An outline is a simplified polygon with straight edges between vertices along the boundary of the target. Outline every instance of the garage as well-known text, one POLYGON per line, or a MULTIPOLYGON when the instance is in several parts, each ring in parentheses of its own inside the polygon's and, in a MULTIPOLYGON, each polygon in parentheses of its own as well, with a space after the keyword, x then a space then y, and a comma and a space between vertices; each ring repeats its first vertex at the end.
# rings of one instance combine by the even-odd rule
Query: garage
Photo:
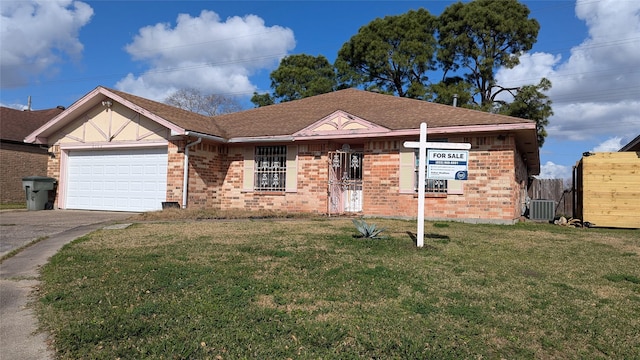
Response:
POLYGON ((70 209, 120 211, 136 212, 160 210, 166 198, 167 180, 167 147, 159 148, 145 148, 106 150, 69 150, 68 157, 65 208, 70 209))

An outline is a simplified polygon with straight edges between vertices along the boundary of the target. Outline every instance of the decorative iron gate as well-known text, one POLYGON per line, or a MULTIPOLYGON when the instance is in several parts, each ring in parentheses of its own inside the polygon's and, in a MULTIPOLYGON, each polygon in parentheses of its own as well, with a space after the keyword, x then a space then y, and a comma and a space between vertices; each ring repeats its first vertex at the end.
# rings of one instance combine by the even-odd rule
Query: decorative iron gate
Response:
POLYGON ((362 212, 362 196, 363 152, 353 151, 349 150, 348 146, 345 146, 343 150, 329 152, 329 181, 328 188, 329 198, 328 211, 329 215, 334 214, 340 214, 350 212, 362 212))

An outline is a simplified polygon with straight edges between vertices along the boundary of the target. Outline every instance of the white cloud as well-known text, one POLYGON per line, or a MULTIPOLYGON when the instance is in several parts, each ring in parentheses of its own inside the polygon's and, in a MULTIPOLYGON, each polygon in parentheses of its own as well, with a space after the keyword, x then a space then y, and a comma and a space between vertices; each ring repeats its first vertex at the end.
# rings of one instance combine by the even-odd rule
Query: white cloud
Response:
POLYGON ((530 84, 537 84, 543 76, 549 78, 555 74, 554 67, 561 62, 561 55, 556 55, 539 52, 531 54, 527 53, 520 56, 518 65, 512 69, 502 68, 495 74, 499 84, 503 84, 508 87, 513 87, 530 84))
POLYGON ((616 152, 625 144, 622 142, 623 138, 621 137, 615 137, 608 139, 595 147, 590 151, 594 152, 616 152))
POLYGON ((65 55, 74 60, 78 60, 84 47, 78 38, 79 30, 89 22, 93 14, 93 9, 85 3, 78 1, 65 0, 9 1, 1 0, 0 5, 1 20, 0 25, 0 76, 0 84, 2 88, 14 88, 22 86, 28 83, 29 78, 45 75, 50 76, 57 72, 56 66, 62 62, 65 55))
POLYGON ((624 136, 640 132, 640 100, 625 100, 617 102, 607 103, 579 102, 557 105, 553 105, 554 114, 546 130, 552 136, 572 141, 579 141, 597 138, 603 136, 624 136))
POLYGON ((215 12, 203 10, 197 18, 184 14, 179 14, 174 28, 169 23, 161 23, 141 28, 131 43, 126 46, 126 50, 133 59, 147 63, 150 69, 141 75, 129 74, 116 84, 116 88, 145 97, 161 101, 176 90, 183 88, 196 88, 204 92, 228 95, 249 95, 257 90, 248 78, 261 69, 269 69, 277 65, 282 57, 295 47, 295 39, 291 29, 275 26, 268 27, 260 17, 254 15, 228 17, 224 22, 215 12))
POLYGON ((552 81, 552 88, 547 94, 552 101, 554 114, 550 119, 547 131, 550 137, 571 141, 578 141, 636 134, 640 129, 640 45, 640 1, 626 1, 608 0, 594 1, 577 1, 575 11, 577 17, 586 23, 589 33, 588 37, 579 45, 572 48, 568 59, 562 61, 559 55, 540 53, 526 54, 521 57, 521 63, 513 69, 501 69, 497 74, 498 81, 513 86, 536 83, 542 77, 546 77, 552 81))
POLYGON ((14 104, 16 103, 8 104, 0 102, 0 106, 13 109, 20 110, 27 110, 28 108, 28 106, 21 104, 14 104))
POLYGON ((535 178, 544 179, 570 179, 572 176, 572 167, 561 165, 556 164, 548 160, 545 164, 541 165, 541 173, 535 178))

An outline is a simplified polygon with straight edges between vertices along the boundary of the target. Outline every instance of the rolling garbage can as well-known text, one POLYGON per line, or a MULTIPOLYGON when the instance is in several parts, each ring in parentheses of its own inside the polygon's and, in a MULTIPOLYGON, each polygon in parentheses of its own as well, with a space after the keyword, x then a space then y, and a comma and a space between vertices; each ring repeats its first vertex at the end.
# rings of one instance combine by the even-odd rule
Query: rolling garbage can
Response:
POLYGON ((49 195, 50 191, 54 190, 56 179, 48 177, 36 176, 30 176, 22 179, 23 187, 25 191, 28 210, 43 210, 46 208, 49 201, 49 195))

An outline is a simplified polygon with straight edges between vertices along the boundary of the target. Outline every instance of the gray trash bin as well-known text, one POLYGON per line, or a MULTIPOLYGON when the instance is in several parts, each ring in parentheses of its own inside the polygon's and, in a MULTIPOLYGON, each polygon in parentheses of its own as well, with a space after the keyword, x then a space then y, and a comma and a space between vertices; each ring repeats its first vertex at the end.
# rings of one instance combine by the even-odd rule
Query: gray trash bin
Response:
POLYGON ((49 200, 49 192, 55 189, 56 179, 47 177, 37 176, 30 176, 22 178, 23 187, 25 191, 28 210, 44 210, 49 200))

